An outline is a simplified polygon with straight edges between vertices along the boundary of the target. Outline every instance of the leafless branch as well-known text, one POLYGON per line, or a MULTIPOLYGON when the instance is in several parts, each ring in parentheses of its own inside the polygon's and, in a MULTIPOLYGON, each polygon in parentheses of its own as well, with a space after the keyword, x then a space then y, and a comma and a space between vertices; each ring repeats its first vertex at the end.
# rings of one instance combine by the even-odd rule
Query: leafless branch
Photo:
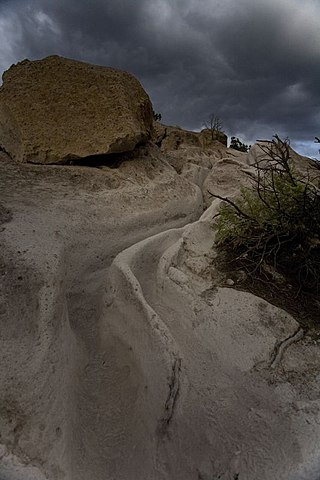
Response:
POLYGON ((208 190, 207 190, 210 196, 221 200, 231 205, 236 211, 239 215, 245 218, 252 220, 255 220, 252 218, 240 209, 241 208, 229 199, 227 197, 223 197, 219 195, 215 194, 214 194, 208 190))

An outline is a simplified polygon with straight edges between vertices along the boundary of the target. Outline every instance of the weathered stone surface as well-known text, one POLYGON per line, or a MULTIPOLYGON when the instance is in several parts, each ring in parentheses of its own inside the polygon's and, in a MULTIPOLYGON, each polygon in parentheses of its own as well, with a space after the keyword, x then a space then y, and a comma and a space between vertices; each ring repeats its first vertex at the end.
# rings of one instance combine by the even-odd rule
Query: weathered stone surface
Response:
POLYGON ((320 408, 320 363, 319 330, 304 331, 295 319, 281 308, 284 299, 275 295, 272 303, 241 289, 246 273, 236 270, 226 273, 218 269, 219 251, 215 246, 215 223, 220 200, 209 198, 208 192, 229 197, 239 194, 239 189, 255 172, 248 154, 229 149, 216 141, 215 147, 204 149, 194 146, 164 153, 152 143, 120 156, 116 165, 91 168, 75 165, 28 165, 12 161, 0 151, 0 433, 0 480, 103 480, 107 479, 190 480, 314 480, 319 478, 320 408))
POLYGON ((152 126, 152 106, 149 98, 138 81, 131 75, 125 72, 100 66, 92 65, 56 56, 52 56, 34 62, 26 60, 11 67, 3 76, 3 85, 0 89, 0 149, 5 151, 16 161, 48 164, 53 163, 65 163, 72 159, 101 154, 131 151, 137 144, 145 142, 149 138, 152 126))
POLYGON ((227 146, 227 137, 225 133, 213 130, 207 129, 203 129, 200 133, 199 135, 201 140, 200 140, 202 144, 204 147, 208 147, 212 146, 213 143, 217 141, 221 143, 226 146, 227 146))
POLYGON ((212 131, 208 129, 205 129, 200 132, 188 131, 176 126, 169 126, 163 125, 158 122, 154 122, 153 140, 159 145, 163 151, 173 151, 193 147, 198 147, 203 149, 216 147, 216 142, 222 143, 223 145, 227 146, 227 136, 222 132, 212 131))

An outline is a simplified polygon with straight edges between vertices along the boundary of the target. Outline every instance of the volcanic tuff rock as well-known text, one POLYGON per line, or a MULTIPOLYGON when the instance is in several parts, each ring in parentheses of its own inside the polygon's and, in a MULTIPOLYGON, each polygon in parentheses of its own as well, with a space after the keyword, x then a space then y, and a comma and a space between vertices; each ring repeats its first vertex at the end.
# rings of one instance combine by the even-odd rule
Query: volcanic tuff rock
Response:
POLYGON ((180 149, 185 149, 191 147, 198 147, 204 149, 216 148, 217 141, 227 147, 227 137, 223 132, 213 131, 209 129, 204 129, 200 132, 188 131, 176 126, 167 126, 155 121, 153 132, 153 139, 158 146, 160 146, 163 151, 171 152, 180 149))
POLYGON ((16 161, 47 164, 54 163, 66 163, 72 159, 101 154, 131 151, 138 144, 147 141, 150 135, 152 126, 152 106, 149 98, 138 81, 128 73, 113 69, 84 63, 56 56, 51 56, 42 60, 34 61, 25 60, 11 67, 3 76, 3 85, 0 89, 0 149, 6 152, 16 161))
POLYGON ((318 344, 310 334, 305 336, 292 316, 257 296, 238 289, 236 272, 225 278, 213 265, 217 253, 212 226, 221 200, 209 198, 207 191, 230 197, 253 173, 254 148, 250 155, 229 149, 217 142, 211 150, 198 147, 181 148, 168 155, 153 144, 136 148, 132 154, 122 154, 117 166, 103 165, 99 167, 17 164, 0 151, 0 479, 11 480, 136 480, 212 480, 314 480, 319 477, 320 352, 318 344))
MULTIPOLYGON (((220 272, 213 225, 221 202, 217 195, 232 198, 257 175, 255 164, 262 156, 261 145, 253 146, 249 154, 226 148, 221 142, 213 141, 208 131, 196 133, 156 124, 154 139, 158 146, 150 142, 115 156, 117 161, 94 163, 87 157, 83 165, 30 165, 22 162, 65 161, 77 151, 99 152, 113 132, 117 149, 129 139, 147 138, 151 122, 150 102, 131 75, 53 57, 39 62, 25 62, 7 72, 0 96, 11 101, 0 104, 0 136, 4 152, 0 152, 0 480, 137 480, 213 480, 314 480, 319 478, 320 408, 320 355, 318 331, 305 332, 291 315, 257 295, 240 290, 242 272, 220 272), (31 79, 33 70, 47 82, 36 91, 31 79), (141 137, 132 135, 131 125, 140 126, 141 137), (29 118, 33 107, 40 117, 29 118)), ((297 155, 299 169, 310 164, 297 155)), ((283 306, 282 298, 274 298, 274 304, 283 306)))

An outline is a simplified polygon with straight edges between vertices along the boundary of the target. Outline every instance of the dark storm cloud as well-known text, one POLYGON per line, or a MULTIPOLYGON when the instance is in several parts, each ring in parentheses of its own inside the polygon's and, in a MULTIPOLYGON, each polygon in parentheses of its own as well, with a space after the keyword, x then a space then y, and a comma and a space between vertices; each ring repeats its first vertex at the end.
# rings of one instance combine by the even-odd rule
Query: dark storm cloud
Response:
POLYGON ((0 0, 0 67, 7 68, 10 63, 26 58, 38 58, 54 53, 91 62, 118 67, 134 73, 140 80, 152 98, 156 110, 162 113, 164 122, 176 124, 193 129, 200 128, 212 111, 222 118, 227 133, 238 135, 250 142, 259 137, 269 137, 276 132, 282 135, 289 135, 296 143, 312 142, 313 136, 320 134, 320 90, 319 86, 320 70, 320 9, 318 0, 287 0, 92 0, 54 0, 6 1, 0 0))

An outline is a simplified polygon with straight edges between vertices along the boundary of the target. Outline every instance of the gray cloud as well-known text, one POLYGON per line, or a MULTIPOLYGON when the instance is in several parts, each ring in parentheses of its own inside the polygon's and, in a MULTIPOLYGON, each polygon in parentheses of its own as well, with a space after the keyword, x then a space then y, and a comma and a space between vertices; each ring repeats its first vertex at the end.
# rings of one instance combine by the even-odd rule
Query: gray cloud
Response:
POLYGON ((320 69, 320 8, 318 0, 295 0, 95 0, 89 2, 82 0, 0 0, 0 68, 3 69, 24 58, 39 58, 54 53, 90 62, 122 68, 135 74, 151 96, 156 110, 161 112, 165 123, 178 124, 186 128, 199 129, 212 111, 221 117, 228 134, 240 136, 248 142, 277 133, 291 138, 301 150, 314 155, 313 137, 320 134, 320 91, 319 87, 320 69))

